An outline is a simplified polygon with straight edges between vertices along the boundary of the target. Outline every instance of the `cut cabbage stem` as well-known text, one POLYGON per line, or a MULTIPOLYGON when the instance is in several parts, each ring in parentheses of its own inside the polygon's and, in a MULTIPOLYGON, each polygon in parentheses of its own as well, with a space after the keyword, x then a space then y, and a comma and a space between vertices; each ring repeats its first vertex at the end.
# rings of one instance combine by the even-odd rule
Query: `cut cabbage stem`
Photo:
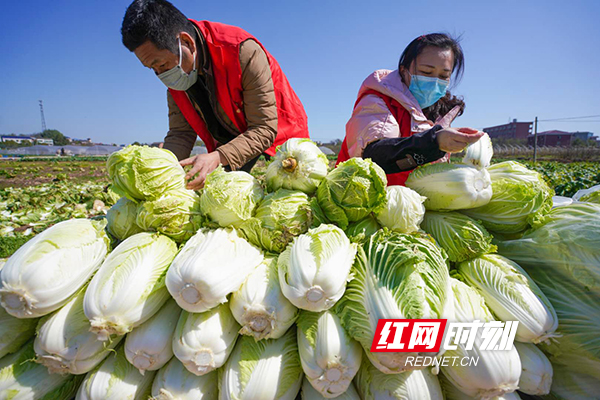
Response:
POLYGON ((149 370, 157 361, 153 355, 149 355, 144 352, 140 352, 135 355, 132 363, 139 371, 143 376, 146 370, 149 370))
POLYGON ((196 304, 202 300, 202 296, 196 287, 191 283, 187 283, 181 291, 180 293, 182 298, 189 304, 196 304))
POLYGON ((215 364, 213 354, 210 349, 202 349, 197 352, 193 360, 193 370, 198 374, 202 375, 207 373, 215 369, 215 364))
POLYGON ((292 172, 296 169, 297 165, 298 164, 296 159, 291 157, 286 159, 285 158, 282 162, 282 165, 283 169, 287 172, 292 172))
POLYGON ((22 289, 14 289, 10 290, 5 289, 1 295, 4 305, 9 313, 12 315, 33 315, 32 310, 36 308, 34 305, 35 301, 22 289))
POLYGON ((318 286, 313 286, 307 291, 306 296, 307 300, 310 302, 315 303, 319 302, 323 298, 325 294, 322 288, 318 286))
POLYGON ((108 341, 111 335, 125 335, 128 331, 126 326, 119 322, 114 322, 103 319, 94 319, 90 321, 91 326, 90 331, 96 334, 99 341, 108 341))

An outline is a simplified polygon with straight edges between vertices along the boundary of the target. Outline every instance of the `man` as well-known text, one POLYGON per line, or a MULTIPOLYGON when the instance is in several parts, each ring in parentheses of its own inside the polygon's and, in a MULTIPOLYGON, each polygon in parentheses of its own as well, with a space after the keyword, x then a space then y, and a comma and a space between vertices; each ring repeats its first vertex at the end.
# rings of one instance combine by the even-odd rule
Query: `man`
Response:
POLYGON ((254 37, 240 28, 212 22, 189 20, 167 0, 135 0, 126 11, 121 29, 123 44, 136 55, 143 65, 151 69, 168 88, 169 129, 163 147, 176 154, 182 166, 192 165, 186 176, 188 189, 201 189, 207 175, 221 164, 233 170, 243 170, 249 172, 261 154, 274 155, 276 147, 292 137, 308 138, 307 118, 303 106, 276 61, 254 37), (198 135, 204 143, 209 153, 189 157, 198 135))

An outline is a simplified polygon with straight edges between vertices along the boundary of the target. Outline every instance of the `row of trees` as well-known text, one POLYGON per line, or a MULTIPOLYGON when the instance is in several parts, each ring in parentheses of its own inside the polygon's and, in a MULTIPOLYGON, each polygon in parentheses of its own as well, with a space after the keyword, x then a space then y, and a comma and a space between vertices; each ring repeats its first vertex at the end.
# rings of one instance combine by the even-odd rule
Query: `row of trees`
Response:
MULTIPOLYGON (((53 129, 48 129, 40 133, 36 133, 31 135, 13 134, 9 136, 16 136, 38 138, 52 139, 54 144, 54 145, 61 146, 68 145, 69 141, 60 131, 53 129)), ((7 149, 22 147, 28 147, 33 145, 34 143, 26 141, 19 143, 12 141, 7 141, 5 142, 0 142, 0 148, 7 149)))

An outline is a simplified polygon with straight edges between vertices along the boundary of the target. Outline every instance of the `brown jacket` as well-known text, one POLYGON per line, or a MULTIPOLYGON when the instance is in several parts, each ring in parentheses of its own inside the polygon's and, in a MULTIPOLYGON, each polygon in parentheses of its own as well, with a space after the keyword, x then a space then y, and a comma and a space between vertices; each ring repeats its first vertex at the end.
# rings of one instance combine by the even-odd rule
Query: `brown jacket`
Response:
MULTIPOLYGON (((240 63, 242 71, 243 102, 248 128, 245 132, 240 132, 231 121, 221 107, 217 105, 218 118, 225 123, 228 130, 237 136, 228 143, 219 146, 217 150, 228 162, 231 169, 236 171, 249 161, 260 155, 273 144, 277 134, 277 109, 274 88, 267 56, 260 46, 253 40, 246 40, 240 47, 240 63)), ((169 130, 165 138, 163 147, 172 151, 180 160, 189 157, 192 149, 198 137, 179 109, 169 92, 167 92, 169 123, 169 130)), ((205 56, 207 52, 204 46, 199 46, 203 60, 208 60, 205 56)), ((196 107, 201 116, 200 108, 196 107)), ((202 73, 201 67, 198 73, 202 73)))

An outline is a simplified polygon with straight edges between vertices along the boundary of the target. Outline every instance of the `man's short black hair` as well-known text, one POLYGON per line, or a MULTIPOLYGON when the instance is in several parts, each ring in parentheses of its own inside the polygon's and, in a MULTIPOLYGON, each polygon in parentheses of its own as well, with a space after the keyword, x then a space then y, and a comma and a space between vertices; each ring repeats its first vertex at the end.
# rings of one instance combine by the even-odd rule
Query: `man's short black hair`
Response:
POLYGON ((190 21, 174 6, 169 2, 165 0, 134 0, 127 9, 123 21, 121 30, 123 45, 132 52, 148 40, 154 44, 158 49, 166 49, 177 55, 179 54, 178 48, 177 35, 183 31, 187 32, 193 37, 195 37, 194 29, 190 21))

